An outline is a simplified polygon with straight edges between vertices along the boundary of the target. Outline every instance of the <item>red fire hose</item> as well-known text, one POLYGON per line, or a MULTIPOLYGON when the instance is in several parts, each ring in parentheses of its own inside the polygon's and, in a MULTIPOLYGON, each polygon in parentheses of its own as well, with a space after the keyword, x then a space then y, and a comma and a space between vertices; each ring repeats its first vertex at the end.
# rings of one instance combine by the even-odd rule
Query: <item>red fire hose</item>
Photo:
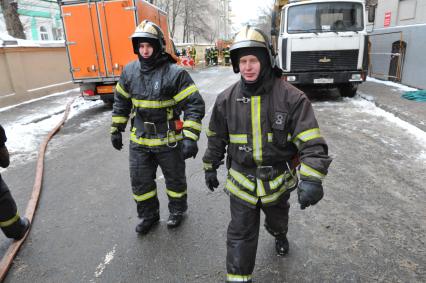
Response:
MULTIPOLYGON (((35 212, 41 191, 44 166, 44 159, 45 153, 48 143, 51 139, 60 129, 65 122, 68 116, 71 105, 75 100, 77 98, 73 98, 67 105, 62 119, 53 130, 51 130, 41 145, 39 149, 39 153, 37 162, 35 179, 31 197, 27 205, 25 216, 32 222, 35 212)), ((19 249, 27 237, 31 228, 30 227, 24 237, 20 240, 12 242, 5 254, 0 263, 0 282, 3 281, 19 249)))

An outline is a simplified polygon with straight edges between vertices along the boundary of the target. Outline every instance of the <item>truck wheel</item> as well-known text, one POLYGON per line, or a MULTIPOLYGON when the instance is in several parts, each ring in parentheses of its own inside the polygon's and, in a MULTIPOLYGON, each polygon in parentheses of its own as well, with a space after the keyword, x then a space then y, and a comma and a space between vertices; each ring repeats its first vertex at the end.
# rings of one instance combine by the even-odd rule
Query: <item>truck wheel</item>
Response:
POLYGON ((346 84, 339 87, 339 91, 342 97, 354 97, 356 93, 357 89, 357 85, 350 84, 346 84))
POLYGON ((112 97, 113 98, 109 97, 105 97, 101 96, 101 98, 105 105, 106 106, 110 108, 112 108, 114 102, 114 98, 112 97))

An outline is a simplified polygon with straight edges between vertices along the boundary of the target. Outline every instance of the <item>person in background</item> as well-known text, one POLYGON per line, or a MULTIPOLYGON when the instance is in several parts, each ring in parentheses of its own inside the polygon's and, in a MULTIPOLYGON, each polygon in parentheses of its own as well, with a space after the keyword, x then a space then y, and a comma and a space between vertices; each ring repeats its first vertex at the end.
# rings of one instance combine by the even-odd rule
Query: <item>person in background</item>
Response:
POLYGON ((224 47, 223 54, 225 66, 229 66, 230 64, 230 54, 229 47, 228 45, 225 49, 224 47))

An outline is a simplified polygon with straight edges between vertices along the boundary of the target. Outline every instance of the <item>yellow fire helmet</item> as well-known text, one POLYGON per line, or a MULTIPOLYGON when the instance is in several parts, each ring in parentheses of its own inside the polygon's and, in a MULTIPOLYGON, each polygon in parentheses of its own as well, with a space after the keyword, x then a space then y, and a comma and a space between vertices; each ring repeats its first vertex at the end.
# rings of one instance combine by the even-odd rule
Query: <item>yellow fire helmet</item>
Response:
POLYGON ((155 24, 147 20, 144 20, 137 26, 135 31, 131 37, 134 51, 135 55, 139 53, 139 40, 142 38, 146 38, 156 40, 158 41, 160 49, 160 53, 165 51, 165 45, 166 45, 163 33, 160 27, 159 27, 155 24))
POLYGON ((234 72, 237 73, 239 72, 238 50, 245 48, 255 47, 264 48, 266 49, 269 59, 270 57, 271 66, 273 69, 276 65, 274 57, 274 52, 272 46, 269 41, 269 38, 260 30, 254 27, 246 26, 235 35, 233 43, 230 48, 230 55, 233 68, 234 72))

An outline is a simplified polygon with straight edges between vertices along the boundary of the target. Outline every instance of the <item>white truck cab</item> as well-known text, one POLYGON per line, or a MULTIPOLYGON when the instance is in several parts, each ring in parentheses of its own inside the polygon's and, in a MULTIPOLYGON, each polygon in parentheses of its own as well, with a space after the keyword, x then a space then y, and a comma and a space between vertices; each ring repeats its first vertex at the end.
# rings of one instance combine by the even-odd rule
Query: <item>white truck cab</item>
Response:
POLYGON ((281 9, 281 13, 277 47, 277 58, 279 66, 284 70, 284 78, 289 82, 296 85, 330 88, 337 87, 342 96, 353 97, 359 84, 365 80, 368 68, 368 40, 366 28, 365 5, 363 0, 313 0, 309 1, 291 1, 281 9))

